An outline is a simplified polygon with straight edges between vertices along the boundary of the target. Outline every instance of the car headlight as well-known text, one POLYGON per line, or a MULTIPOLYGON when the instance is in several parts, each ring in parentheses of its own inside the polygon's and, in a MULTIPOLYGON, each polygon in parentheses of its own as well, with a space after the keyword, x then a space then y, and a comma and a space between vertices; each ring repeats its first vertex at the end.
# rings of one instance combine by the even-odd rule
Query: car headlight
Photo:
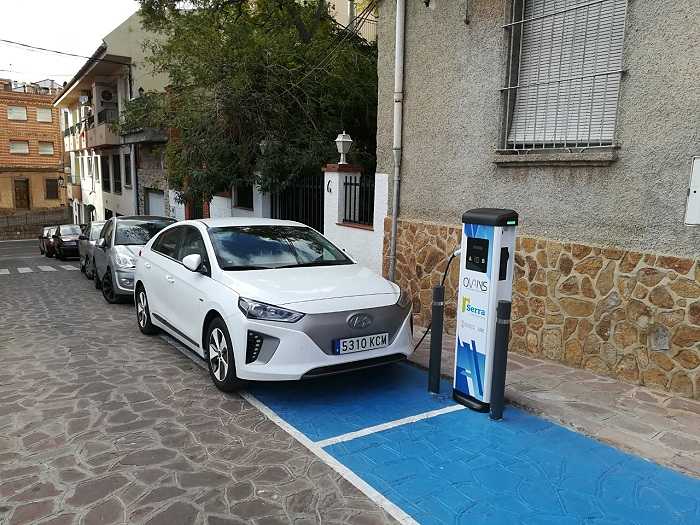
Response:
POLYGON ((115 261, 117 265, 122 268, 129 268, 135 266, 135 258, 130 255, 118 253, 116 255, 115 261))
POLYGON ((406 308, 410 305, 412 304, 412 300, 411 295, 407 291, 401 290, 401 291, 397 304, 399 306, 402 308, 406 308))
POLYGON ((238 303, 240 309, 248 319, 254 319, 292 323, 296 322, 302 318, 304 314, 299 312, 259 302, 241 297, 238 303))

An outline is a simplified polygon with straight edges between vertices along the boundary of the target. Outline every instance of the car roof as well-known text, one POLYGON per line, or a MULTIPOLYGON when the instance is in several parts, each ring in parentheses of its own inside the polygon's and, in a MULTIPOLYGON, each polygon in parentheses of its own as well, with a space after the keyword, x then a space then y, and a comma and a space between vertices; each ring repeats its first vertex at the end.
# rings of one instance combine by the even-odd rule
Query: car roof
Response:
POLYGON ((133 215, 129 216, 124 216, 114 217, 115 220, 141 220, 145 221, 152 220, 164 220, 171 221, 175 222, 177 220, 170 217, 163 216, 147 215, 133 215))
POLYGON ((308 227, 301 223, 293 221, 253 217, 224 217, 220 218, 200 219, 186 222, 200 222, 211 228, 217 227, 238 226, 291 226, 308 227))

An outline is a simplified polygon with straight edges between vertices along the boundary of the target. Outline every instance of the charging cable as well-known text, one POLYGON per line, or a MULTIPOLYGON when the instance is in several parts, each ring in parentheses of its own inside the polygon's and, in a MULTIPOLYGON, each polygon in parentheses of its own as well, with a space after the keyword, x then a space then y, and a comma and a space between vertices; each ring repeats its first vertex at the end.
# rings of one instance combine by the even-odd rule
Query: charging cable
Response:
MULTIPOLYGON (((449 270, 451 264, 453 260, 461 254, 461 249, 456 249, 450 256, 447 263, 441 282, 440 286, 444 286, 449 270)), ((426 328, 424 333, 414 348, 414 352, 422 344, 425 338, 431 330, 432 324, 432 319, 426 328)))

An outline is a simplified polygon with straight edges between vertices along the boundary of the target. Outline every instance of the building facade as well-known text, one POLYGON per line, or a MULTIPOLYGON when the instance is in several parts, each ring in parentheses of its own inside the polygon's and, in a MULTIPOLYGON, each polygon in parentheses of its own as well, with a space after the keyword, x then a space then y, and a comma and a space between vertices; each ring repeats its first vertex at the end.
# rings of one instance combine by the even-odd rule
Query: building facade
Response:
POLYGON ((146 92, 164 90, 167 85, 167 76, 154 74, 147 62, 147 53, 142 46, 145 41, 156 37, 141 27, 139 14, 135 13, 104 38, 102 44, 77 73, 53 103, 60 110, 64 147, 71 170, 70 187, 80 186, 80 191, 71 190, 77 197, 72 202, 75 222, 88 222, 92 220, 103 220, 112 216, 151 213, 161 215, 172 215, 166 175, 159 146, 167 141, 167 136, 157 130, 141 130, 123 137, 117 134, 114 127, 126 102, 146 92))
POLYGON ((51 105, 53 95, 51 89, 32 84, 18 84, 8 80, 0 80, 0 214, 6 215, 51 209, 66 206, 66 190, 62 187, 63 177, 62 147, 60 138, 58 113, 51 105))
MULTIPOLYGON (((700 99, 697 95, 698 28, 687 15, 695 9, 690 1, 667 2, 502 0, 438 1, 406 2, 404 118, 396 273, 399 283, 413 294, 418 325, 429 324, 431 289, 440 279, 448 256, 459 244, 461 213, 475 207, 513 208, 521 217, 517 244, 510 350, 524 354, 539 356, 700 399, 700 226, 693 224, 689 184, 694 157, 700 155, 700 99)), ((379 1, 379 66, 378 171, 393 174, 392 143, 395 25, 395 2, 379 1)), ((448 280, 447 330, 454 334, 457 268, 452 268, 448 280)), ((385 223, 385 272, 388 266, 390 222, 385 223)))

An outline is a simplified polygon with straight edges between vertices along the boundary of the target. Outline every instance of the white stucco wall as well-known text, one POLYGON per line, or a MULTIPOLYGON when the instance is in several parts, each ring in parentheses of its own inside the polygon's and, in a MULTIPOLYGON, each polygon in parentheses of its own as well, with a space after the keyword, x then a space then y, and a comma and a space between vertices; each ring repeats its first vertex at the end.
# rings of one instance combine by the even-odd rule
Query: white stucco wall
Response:
POLYGON ((210 214, 210 218, 231 217, 231 198, 228 197, 214 196, 211 201, 209 206, 210 214))
POLYGON ((184 204, 177 202, 176 198, 177 192, 173 190, 168 190, 168 196, 170 208, 170 216, 175 219, 179 221, 185 219, 185 213, 184 204))
POLYGON ((382 271, 383 230, 384 219, 387 215, 388 191, 388 175, 381 173, 375 174, 375 195, 373 224, 371 228, 364 228, 342 224, 344 207, 342 185, 345 176, 353 174, 345 172, 341 173, 326 171, 324 181, 326 192, 324 203, 324 235, 337 245, 345 250, 354 260, 381 275, 382 271))

